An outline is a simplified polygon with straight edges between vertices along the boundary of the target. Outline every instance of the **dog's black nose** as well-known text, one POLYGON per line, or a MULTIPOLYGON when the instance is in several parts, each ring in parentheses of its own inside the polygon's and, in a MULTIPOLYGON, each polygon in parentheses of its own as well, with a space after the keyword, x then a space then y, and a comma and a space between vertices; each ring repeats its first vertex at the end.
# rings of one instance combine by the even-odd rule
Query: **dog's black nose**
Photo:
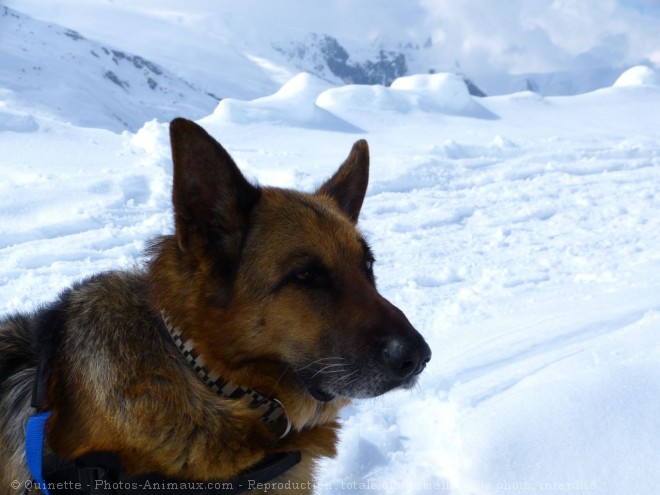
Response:
POLYGON ((412 342, 402 339, 394 338, 387 343, 383 351, 383 357, 386 363, 398 378, 405 379, 418 374, 422 372, 431 358, 431 350, 427 343, 422 339, 421 342, 412 342))

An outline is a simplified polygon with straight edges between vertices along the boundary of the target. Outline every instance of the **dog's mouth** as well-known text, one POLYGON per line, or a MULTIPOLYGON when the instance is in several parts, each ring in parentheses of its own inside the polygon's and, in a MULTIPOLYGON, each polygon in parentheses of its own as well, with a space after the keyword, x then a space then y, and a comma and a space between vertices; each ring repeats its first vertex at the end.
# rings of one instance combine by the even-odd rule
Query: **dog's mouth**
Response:
POLYGON ((332 389, 331 383, 329 383, 323 379, 323 373, 317 371, 313 371, 311 376, 309 376, 310 371, 305 369, 306 373, 301 374, 297 374, 297 378, 300 385, 304 390, 316 400, 323 403, 327 403, 332 401, 339 395, 344 395, 332 389))
POLYGON ((316 400, 323 403, 332 402, 338 395, 347 398, 373 398, 396 389, 408 389, 413 387, 417 381, 417 376, 415 376, 403 381, 382 381, 375 377, 373 380, 369 380, 364 384, 355 383, 355 386, 348 388, 337 393, 330 392, 322 388, 319 384, 311 385, 306 387, 307 392, 316 400))
POLYGON ((304 376, 298 375, 299 382, 303 389, 316 400, 323 403, 330 402, 339 394, 328 391, 330 385, 324 381, 319 373, 314 373, 314 376, 304 376))
POLYGON ((328 402, 332 401, 335 397, 335 395, 325 391, 318 387, 308 388, 309 394, 317 400, 321 402, 328 402))
POLYGON ((415 375, 403 380, 398 379, 394 380, 389 379, 376 372, 377 373, 371 373, 359 380, 353 380, 346 386, 332 387, 336 384, 327 383, 322 380, 303 380, 303 387, 309 395, 319 402, 326 403, 330 402, 337 397, 351 398, 355 399, 376 397, 395 389, 399 388, 406 389, 413 387, 419 377, 415 375))

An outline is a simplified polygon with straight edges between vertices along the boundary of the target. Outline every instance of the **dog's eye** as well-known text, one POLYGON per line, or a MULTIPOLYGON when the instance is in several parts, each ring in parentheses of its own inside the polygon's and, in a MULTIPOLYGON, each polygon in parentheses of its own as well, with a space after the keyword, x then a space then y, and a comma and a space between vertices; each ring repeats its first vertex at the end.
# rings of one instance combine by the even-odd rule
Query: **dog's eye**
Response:
POLYGON ((330 279, 325 268, 320 266, 312 265, 297 270, 292 273, 289 280, 306 287, 313 288, 330 287, 330 279))
POLYGON ((306 258, 308 260, 302 260, 294 264, 290 269, 287 274, 283 276, 279 283, 274 286, 273 292, 277 292, 283 288, 292 285, 307 289, 331 289, 334 285, 329 269, 319 260, 306 258))
POLYGON ((375 285, 375 277, 373 269, 375 261, 375 259, 371 256, 367 256, 369 257, 365 258, 364 264, 367 276, 371 282, 371 283, 375 285))
POLYGON ((295 277, 298 282, 308 283, 314 280, 315 276, 315 274, 313 271, 305 269, 300 271, 295 274, 295 277))

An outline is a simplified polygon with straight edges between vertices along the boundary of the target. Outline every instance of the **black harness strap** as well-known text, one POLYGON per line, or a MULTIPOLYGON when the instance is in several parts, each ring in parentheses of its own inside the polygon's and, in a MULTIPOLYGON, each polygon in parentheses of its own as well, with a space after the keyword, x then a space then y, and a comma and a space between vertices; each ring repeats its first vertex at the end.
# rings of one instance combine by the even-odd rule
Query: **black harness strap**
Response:
POLYGON ((181 495, 192 492, 198 495, 235 495, 269 482, 299 463, 301 459, 301 453, 296 451, 277 454, 269 457, 248 470, 229 480, 203 482, 163 477, 157 473, 133 476, 126 473, 117 454, 104 452, 86 454, 72 461, 64 461, 53 455, 44 456, 44 476, 50 492, 57 495, 81 495, 85 494, 104 495, 181 495))

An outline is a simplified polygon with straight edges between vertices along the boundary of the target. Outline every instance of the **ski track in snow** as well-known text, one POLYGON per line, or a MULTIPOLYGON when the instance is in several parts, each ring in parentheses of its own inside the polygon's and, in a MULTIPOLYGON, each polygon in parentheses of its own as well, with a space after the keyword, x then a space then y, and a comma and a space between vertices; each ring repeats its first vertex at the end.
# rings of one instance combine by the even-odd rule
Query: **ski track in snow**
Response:
MULTIPOLYGON (((376 253, 378 283, 385 296, 401 307, 430 343, 435 355, 416 389, 358 402, 345 411, 339 458, 323 463, 318 493, 479 494, 560 492, 557 482, 594 493, 655 493, 660 483, 657 439, 660 434, 660 343, 660 144, 657 139, 660 88, 646 84, 618 87, 578 97, 544 99, 530 93, 476 100, 461 92, 463 104, 447 110, 445 103, 457 90, 455 80, 435 86, 424 80, 404 82, 389 89, 350 87, 328 89, 305 75, 272 97, 246 102, 224 102, 201 123, 227 147, 248 176, 266 184, 312 189, 342 161, 356 138, 368 138, 372 156, 371 183, 360 222, 376 253)), ((0 187, 0 308, 4 313, 35 308, 77 279, 101 270, 136 266, 149 238, 171 231, 171 168, 166 125, 149 121, 137 134, 80 129, 37 116, 27 128, 19 108, 0 107, 13 121, 0 131, 2 183, 0 187)))

